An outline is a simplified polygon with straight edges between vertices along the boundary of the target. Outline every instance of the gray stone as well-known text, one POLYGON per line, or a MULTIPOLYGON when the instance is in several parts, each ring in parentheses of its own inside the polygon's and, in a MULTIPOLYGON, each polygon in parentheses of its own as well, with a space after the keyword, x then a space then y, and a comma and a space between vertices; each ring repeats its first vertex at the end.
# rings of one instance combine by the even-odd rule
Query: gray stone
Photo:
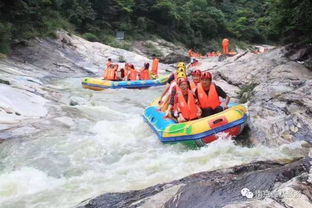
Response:
POLYGON ((151 207, 159 208, 162 207, 170 208, 177 207, 182 208, 231 207, 235 204, 244 204, 248 203, 249 207, 257 207, 259 200, 266 200, 266 204, 273 204, 274 199, 276 207, 284 207, 282 201, 288 198, 284 195, 279 195, 278 190, 284 190, 284 194, 289 194, 293 193, 291 189, 294 185, 301 195, 306 198, 288 200, 285 204, 292 204, 297 200, 308 207, 312 205, 309 199, 311 195, 308 190, 310 189, 309 174, 311 166, 311 158, 307 158, 285 165, 269 162, 257 162, 250 164, 238 166, 224 170, 197 173, 181 179, 167 183, 154 186, 141 190, 118 193, 107 193, 90 200, 81 203, 78 208, 94 208, 151 207), (249 199, 241 194, 242 188, 248 188, 253 194, 253 198, 249 199), (277 202, 277 198, 283 199, 277 202), (155 203, 158 198, 160 200, 155 203))

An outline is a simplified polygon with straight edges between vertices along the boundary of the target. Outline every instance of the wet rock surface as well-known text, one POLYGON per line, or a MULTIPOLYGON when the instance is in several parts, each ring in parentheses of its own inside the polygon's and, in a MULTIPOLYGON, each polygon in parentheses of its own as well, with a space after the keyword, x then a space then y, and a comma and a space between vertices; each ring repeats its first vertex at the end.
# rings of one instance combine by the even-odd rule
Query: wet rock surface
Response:
MULTIPOLYGON (((233 57, 229 57, 222 62, 213 66, 203 61, 203 70, 206 66, 214 75, 216 80, 223 80, 230 85, 240 88, 241 94, 236 89, 237 94, 233 96, 239 99, 241 95, 245 97, 247 102, 250 116, 251 139, 253 143, 260 143, 268 145, 278 145, 299 140, 304 140, 311 143, 312 139, 311 101, 312 97, 311 90, 312 72, 304 66, 285 57, 286 52, 285 48, 273 48, 268 51, 258 55, 248 52, 243 55, 239 54, 233 57)), ((227 87, 226 91, 232 87, 227 87)))
POLYGON ((112 208, 131 207, 177 207, 181 208, 192 207, 196 208, 217 207, 245 207, 248 203, 248 207, 259 207, 259 201, 269 207, 289 207, 293 203, 299 203, 311 205, 311 182, 312 176, 310 171, 311 167, 311 159, 305 158, 285 165, 269 162, 257 162, 250 164, 238 166, 229 169, 198 173, 172 182, 158 185, 143 190, 120 193, 107 193, 80 205, 79 208, 103 208, 108 207, 112 208), (247 188, 253 195, 246 196, 242 195, 242 189, 247 188))

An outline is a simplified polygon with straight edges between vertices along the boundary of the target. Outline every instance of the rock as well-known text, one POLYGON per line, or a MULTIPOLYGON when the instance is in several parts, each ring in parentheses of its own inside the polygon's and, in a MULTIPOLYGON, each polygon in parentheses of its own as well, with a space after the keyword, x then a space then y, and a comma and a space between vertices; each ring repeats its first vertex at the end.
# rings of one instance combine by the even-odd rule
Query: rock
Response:
POLYGON ((253 143, 260 143, 268 145, 277 145, 298 140, 312 141, 311 134, 312 131, 311 118, 311 87, 312 73, 302 65, 288 60, 283 56, 284 52, 284 48, 280 48, 258 55, 252 54, 247 54, 236 61, 229 58, 225 61, 227 63, 216 66, 212 71, 217 73, 217 77, 224 80, 229 84, 237 86, 241 88, 241 94, 249 103, 249 110, 250 120, 249 125, 251 130, 250 133, 253 143), (291 122, 293 117, 298 117, 300 125, 305 128, 294 128, 290 129, 292 125, 291 122), (245 93, 242 89, 253 84, 257 85, 251 92, 245 93))
POLYGON ((3 138, 1 139, 6 140, 16 138, 26 137, 31 135, 40 131, 40 129, 38 129, 32 126, 19 126, 15 125, 14 127, 9 127, 11 128, 7 131, 1 131, 0 134, 0 138, 3 138))
POLYGON ((225 55, 221 55, 218 57, 218 61, 221 62, 225 60, 226 60, 227 56, 225 55))
MULTIPOLYGON (((139 54, 151 57, 153 53, 154 54, 156 54, 160 59, 160 60, 165 62, 163 63, 175 63, 175 62, 171 62, 170 56, 174 56, 175 54, 178 58, 180 57, 184 57, 184 60, 187 53, 187 50, 182 46, 173 44, 173 43, 166 41, 162 39, 157 39, 155 40, 139 41, 135 41, 132 47, 135 52, 139 54), (169 60, 166 62, 164 61, 169 60)), ((177 62, 183 60, 178 60, 177 62)))
POLYGON ((9 81, 0 79, 0 84, 3 84, 10 85, 10 82, 9 81))
POLYGON ((182 62, 188 63, 190 62, 190 58, 188 56, 174 53, 171 53, 169 54, 163 58, 160 59, 160 61, 166 64, 171 64, 175 63, 183 61, 182 62))
POLYGON ((291 142, 295 140, 304 140, 312 143, 312 129, 311 120, 312 98, 310 90, 312 86, 312 80, 308 80, 299 83, 295 81, 291 82, 287 81, 287 82, 276 81, 268 85, 266 84, 261 84, 254 89, 255 93, 249 105, 251 134, 254 143, 264 143, 270 145, 275 145, 282 144, 286 142, 291 142))
POLYGON ((47 110, 44 106, 47 101, 47 100, 33 93, 14 88, 10 86, 5 85, 1 85, 3 86, 0 86, 0 108, 5 109, 6 109, 6 112, 11 114, 16 112, 21 115, 25 117, 39 117, 44 116, 47 114, 47 110), (32 109, 37 109, 35 110, 32 109))
POLYGON ((83 98, 77 96, 73 96, 70 98, 70 102, 69 104, 70 106, 83 105, 87 103, 87 101, 83 98))
MULTIPOLYGON (((125 61, 130 62, 137 67, 142 67, 145 62, 152 62, 145 57, 132 52, 127 51, 123 49, 114 48, 97 42, 90 42, 74 35, 70 35, 64 31, 57 32, 58 39, 54 40, 44 40, 38 39, 30 41, 29 46, 25 47, 19 47, 15 48, 10 58, 15 61, 23 63, 27 62, 28 64, 38 68, 39 73, 33 76, 37 77, 51 76, 56 77, 72 77, 74 73, 77 76, 85 76, 88 74, 96 74, 100 76, 102 75, 103 69, 108 58, 112 58, 113 62, 118 62, 121 56, 123 57, 125 61)), ((164 69, 166 65, 160 64, 160 74, 164 69)))
POLYGON ((79 103, 73 100, 70 100, 70 101, 69 105, 71 106, 75 106, 80 104, 79 103))
POLYGON ((310 60, 306 60, 304 63, 304 66, 310 70, 311 72, 312 70, 312 59, 308 59, 310 60))
POLYGON ((107 193, 90 200, 82 203, 78 208, 99 208, 112 207, 116 208, 127 207, 166 207, 170 208, 175 207, 183 208, 192 207, 196 208, 217 207, 235 207, 231 205, 240 205, 236 207, 246 207, 242 205, 248 204, 248 207, 256 207, 260 204, 268 204, 268 207, 284 207, 284 205, 290 206, 296 202, 306 205, 302 207, 310 207, 312 204, 309 199, 311 195, 309 191, 311 182, 308 182, 312 176, 309 172, 312 164, 311 158, 307 158, 285 165, 269 162, 257 162, 245 165, 237 166, 229 169, 197 173, 181 179, 167 183, 154 186, 141 190, 118 193, 107 193), (244 188, 249 190, 250 199, 241 194, 244 188), (301 195, 301 199, 294 198, 301 195))
POLYGON ((62 117, 58 117, 53 120, 55 120, 61 123, 67 127, 69 128, 74 126, 75 124, 75 122, 69 117, 64 116, 62 117))

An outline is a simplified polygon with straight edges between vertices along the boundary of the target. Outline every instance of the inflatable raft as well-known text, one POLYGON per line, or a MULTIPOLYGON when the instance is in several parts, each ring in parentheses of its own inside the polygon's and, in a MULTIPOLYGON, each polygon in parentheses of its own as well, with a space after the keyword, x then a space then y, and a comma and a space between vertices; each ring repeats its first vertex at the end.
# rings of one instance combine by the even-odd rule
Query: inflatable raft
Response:
POLYGON ((161 77, 157 79, 153 80, 145 80, 125 81, 116 81, 104 80, 100 78, 85 78, 82 80, 82 84, 83 88, 94 90, 98 91, 110 88, 114 89, 119 88, 145 88, 149 87, 162 85, 166 84, 167 80, 168 80, 168 76, 164 76, 166 77, 161 77))
POLYGON ((152 105, 146 108, 143 116, 145 120, 157 135, 161 142, 166 143, 177 143, 177 142, 185 144, 189 146, 202 146, 213 141, 217 139, 216 134, 220 132, 224 132, 234 137, 240 134, 244 127, 247 122, 247 108, 243 105, 235 104, 231 104, 229 109, 223 111, 217 114, 212 115, 208 117, 182 123, 178 123, 172 119, 164 119, 165 113, 158 110, 160 108, 156 105, 152 105))

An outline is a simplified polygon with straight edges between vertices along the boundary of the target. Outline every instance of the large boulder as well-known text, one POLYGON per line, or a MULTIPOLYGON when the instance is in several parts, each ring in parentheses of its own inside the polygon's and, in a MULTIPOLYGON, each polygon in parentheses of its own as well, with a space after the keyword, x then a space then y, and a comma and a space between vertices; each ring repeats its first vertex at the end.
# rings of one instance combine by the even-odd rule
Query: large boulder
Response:
POLYGON ((179 180, 157 185, 141 190, 118 193, 107 193, 90 200, 82 203, 78 208, 114 208, 131 207, 178 208, 184 208, 231 207, 270 207, 274 208, 287 207, 294 207, 295 204, 301 204, 301 207, 312 207, 310 185, 312 178, 312 173, 309 173, 311 166, 311 158, 307 158, 285 165, 269 162, 257 162, 245 165, 238 166, 224 170, 197 173, 179 180))
POLYGON ((169 54, 163 58, 160 59, 160 61, 166 64, 171 64, 179 62, 183 62, 188 63, 190 62, 190 58, 188 56, 180 54, 172 53, 169 54))

